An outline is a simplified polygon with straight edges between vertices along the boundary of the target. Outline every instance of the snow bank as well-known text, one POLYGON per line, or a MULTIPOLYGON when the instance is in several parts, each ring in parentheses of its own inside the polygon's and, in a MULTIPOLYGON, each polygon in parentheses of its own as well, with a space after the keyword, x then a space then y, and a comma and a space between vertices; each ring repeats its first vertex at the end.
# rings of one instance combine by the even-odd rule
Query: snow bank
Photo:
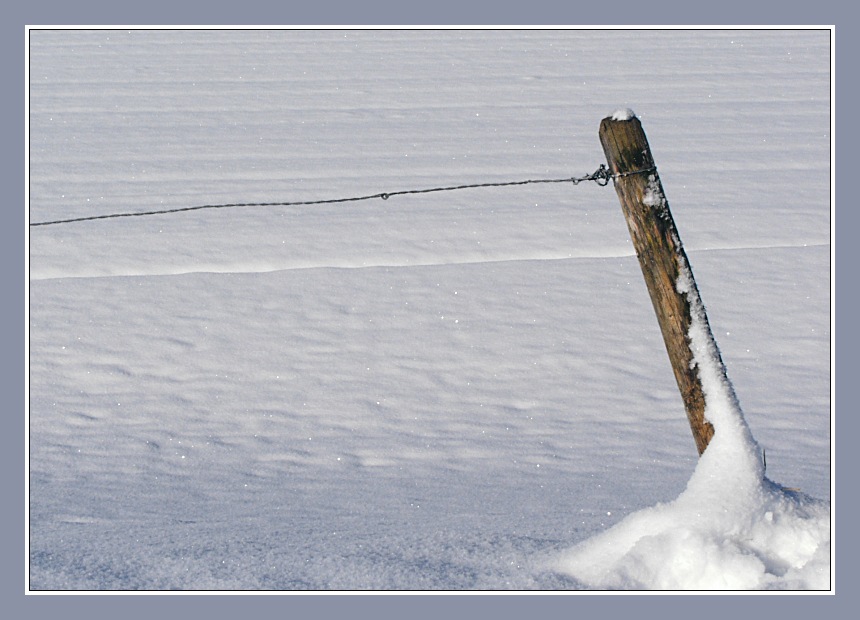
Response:
POLYGON ((559 559, 555 569, 570 575, 588 587, 604 589, 723 590, 762 589, 829 589, 830 549, 829 508, 825 503, 782 488, 763 478, 756 488, 741 489, 736 495, 711 492, 703 483, 711 474, 699 475, 711 467, 706 465, 698 469, 685 492, 674 502, 643 510, 629 516, 613 528, 581 544, 559 559))
POLYGON ((676 500, 633 513, 612 528, 584 542, 558 558, 554 568, 593 588, 713 590, 720 589, 830 589, 830 504, 774 483, 766 477, 762 451, 749 430, 731 383, 726 380, 721 359, 712 338, 703 307, 689 270, 684 266, 676 284, 678 291, 687 295, 693 319, 689 333, 694 361, 698 367, 706 402, 706 417, 715 427, 715 435, 700 460, 686 488, 676 500))

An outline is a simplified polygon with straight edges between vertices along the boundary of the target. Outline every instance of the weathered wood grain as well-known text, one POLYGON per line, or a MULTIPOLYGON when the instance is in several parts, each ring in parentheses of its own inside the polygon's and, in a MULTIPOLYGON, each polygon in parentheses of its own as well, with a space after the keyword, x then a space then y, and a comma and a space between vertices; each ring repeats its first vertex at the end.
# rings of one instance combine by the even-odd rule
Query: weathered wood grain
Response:
MULTIPOLYGON (((614 176, 614 185, 622 207, 659 324, 699 454, 704 452, 714 433, 713 426, 705 419, 705 399, 697 365, 692 363, 693 356, 688 335, 691 323, 691 309, 688 295, 700 296, 694 280, 691 291, 685 294, 678 291, 677 284, 679 275, 684 267, 693 276, 665 196, 644 131, 638 118, 616 120, 611 117, 602 120, 599 135, 610 169, 614 176)), ((709 326, 708 335, 713 340, 709 326)))

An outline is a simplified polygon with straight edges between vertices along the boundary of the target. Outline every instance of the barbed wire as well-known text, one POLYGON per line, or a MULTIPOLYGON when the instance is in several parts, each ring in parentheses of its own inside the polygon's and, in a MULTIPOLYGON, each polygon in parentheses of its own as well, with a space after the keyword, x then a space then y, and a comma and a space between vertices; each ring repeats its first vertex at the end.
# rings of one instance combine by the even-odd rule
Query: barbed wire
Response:
POLYGON ((555 179, 533 179, 514 181, 482 183, 384 192, 368 195, 321 200, 278 202, 260 202, 212 204, 139 212, 126 212, 30 223, 30 227, 64 224, 105 219, 148 216, 170 214, 208 209, 218 209, 252 207, 296 206, 332 204, 380 199, 387 200, 394 196, 412 194, 422 194, 480 188, 514 186, 531 184, 570 183, 577 185, 582 182, 593 181, 602 186, 606 186, 613 177, 605 165, 601 164, 595 172, 584 176, 555 179))

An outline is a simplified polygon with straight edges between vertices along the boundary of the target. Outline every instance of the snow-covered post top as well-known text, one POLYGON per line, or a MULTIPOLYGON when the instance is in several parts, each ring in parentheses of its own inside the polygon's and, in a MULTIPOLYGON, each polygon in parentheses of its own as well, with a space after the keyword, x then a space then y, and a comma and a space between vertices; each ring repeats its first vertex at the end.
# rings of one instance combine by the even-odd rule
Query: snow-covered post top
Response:
POLYGON ((719 353, 708 323, 695 281, 673 220, 646 137, 639 120, 630 109, 616 111, 613 115, 602 120, 599 135, 646 283, 661 329, 663 337, 699 454, 704 452, 714 434, 714 427, 705 415, 705 393, 702 384, 701 354, 697 356, 693 348, 705 346, 709 353, 725 384, 731 390, 719 353), (699 337, 693 343, 694 334, 704 334, 704 345, 699 337))

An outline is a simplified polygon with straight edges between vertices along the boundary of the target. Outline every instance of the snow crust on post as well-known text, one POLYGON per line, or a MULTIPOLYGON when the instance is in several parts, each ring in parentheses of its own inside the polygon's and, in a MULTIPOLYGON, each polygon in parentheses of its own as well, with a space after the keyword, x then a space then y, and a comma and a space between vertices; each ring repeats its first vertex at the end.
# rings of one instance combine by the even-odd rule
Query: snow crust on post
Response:
POLYGON ((764 466, 761 450, 748 427, 733 387, 728 379, 719 353, 711 336, 702 302, 696 291, 693 278, 688 265, 681 263, 680 271, 676 285, 678 292, 686 296, 691 310, 691 324, 688 334, 694 364, 697 368, 705 397, 705 417, 715 428, 715 435, 702 457, 710 453, 709 460, 715 460, 714 453, 720 452, 720 467, 724 472, 728 466, 732 468, 732 484, 758 482, 764 475, 764 466))
POLYGON ((613 114, 611 118, 616 121, 627 121, 631 120, 637 116, 632 109, 628 108, 618 108, 613 114))

